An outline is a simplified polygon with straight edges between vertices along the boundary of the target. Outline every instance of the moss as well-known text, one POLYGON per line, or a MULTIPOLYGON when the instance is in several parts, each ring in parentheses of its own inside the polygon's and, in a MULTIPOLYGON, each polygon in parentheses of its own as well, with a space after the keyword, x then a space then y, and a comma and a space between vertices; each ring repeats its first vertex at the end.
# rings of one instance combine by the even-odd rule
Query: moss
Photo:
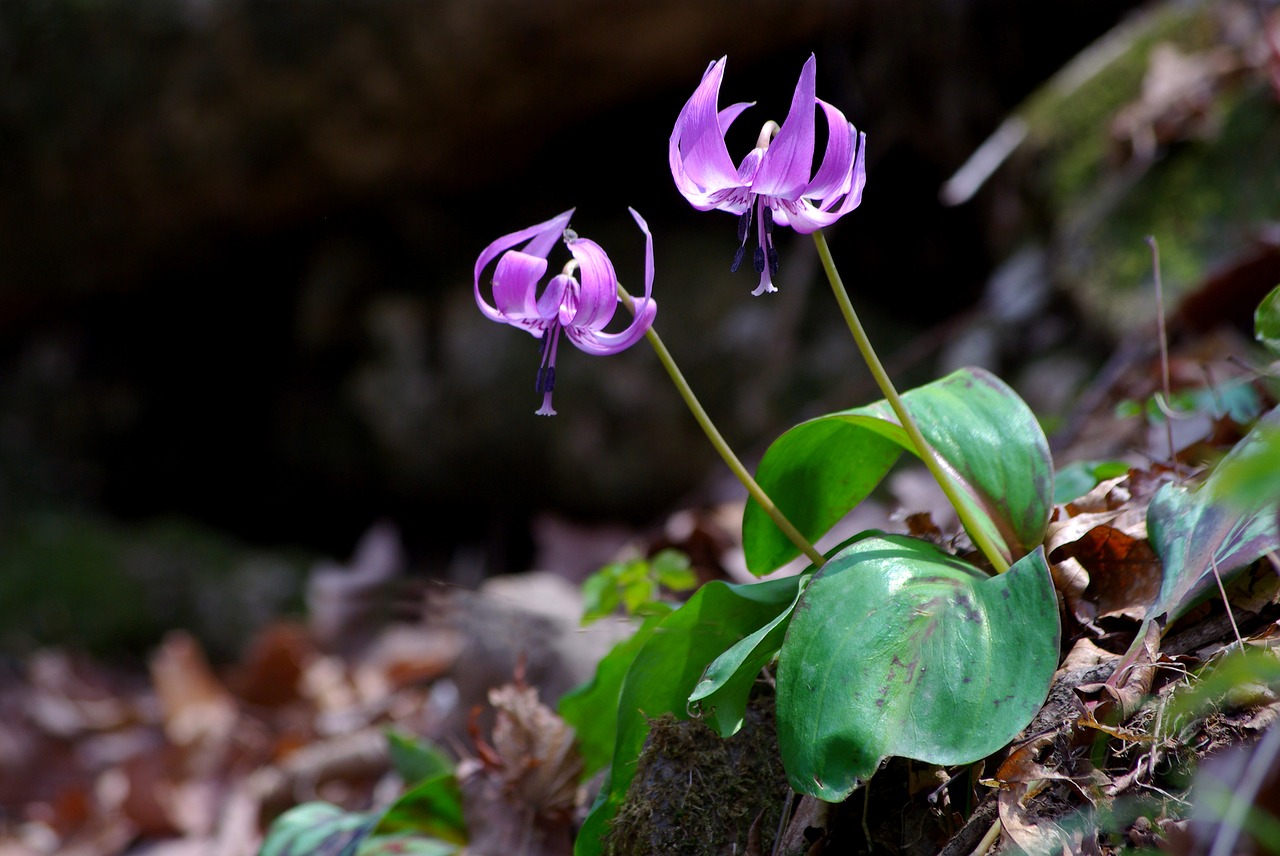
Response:
POLYGON ((1180 145, 1152 167, 1109 209, 1098 216, 1080 220, 1064 234, 1063 277, 1074 286, 1084 307, 1119 334, 1154 315, 1150 253, 1143 240, 1148 234, 1158 237, 1166 305, 1169 310, 1210 271, 1249 250, 1257 224, 1275 218, 1280 191, 1280 109, 1267 88, 1259 86, 1219 103, 1224 115, 1222 127, 1213 140, 1180 145))
POLYGON ((637 763, 637 773, 605 843, 605 852, 614 856, 649 854, 724 854, 745 852, 752 825, 758 823, 761 852, 770 852, 788 786, 777 748, 772 694, 754 697, 748 708, 742 731, 724 740, 698 720, 677 721, 671 714, 651 722, 651 731, 637 763))
MULTIPOLYGON (((1114 113, 1140 95, 1151 49, 1156 43, 1171 43, 1186 52, 1202 50, 1214 44, 1217 36, 1209 4, 1170 4, 1157 9, 1113 33, 1110 38, 1127 40, 1118 55, 1106 62, 1084 54, 1080 66, 1067 68, 1029 99, 1020 113, 1028 128, 1028 142, 1043 166, 1039 188, 1055 210, 1063 210, 1103 176, 1111 144, 1109 129, 1114 113), (1079 67, 1096 60, 1102 67, 1082 82, 1076 82, 1079 67)), ((1097 48, 1101 52, 1111 48, 1109 44, 1097 48)))

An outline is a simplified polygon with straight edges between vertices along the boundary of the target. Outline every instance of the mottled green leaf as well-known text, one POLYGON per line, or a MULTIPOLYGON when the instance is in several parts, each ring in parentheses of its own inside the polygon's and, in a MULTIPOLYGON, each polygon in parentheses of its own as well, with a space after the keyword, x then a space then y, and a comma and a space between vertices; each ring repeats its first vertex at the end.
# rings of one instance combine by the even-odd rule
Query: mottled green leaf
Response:
MULTIPOLYGON (((1042 542, 1053 500, 1053 471, 1047 441, 1032 411, 1008 386, 985 370, 969 368, 903 394, 903 401, 944 466, 976 522, 1011 562, 1042 542)), ((791 428, 769 447, 757 471, 757 482, 809 541, 817 540, 876 487, 904 450, 916 451, 884 400, 867 406, 823 416, 791 428)), ((749 501, 744 515, 743 538, 748 567, 757 575, 770 572, 799 554, 795 546, 778 530, 761 507, 749 501)))
POLYGON ((812 579, 792 614, 777 670, 779 745, 793 789, 829 801, 841 801, 888 756, 902 756, 940 765, 972 762, 1003 747, 1027 724, 1043 702, 1057 663, 1060 631, 1056 596, 1042 549, 1025 556, 1004 574, 992 577, 925 542, 899 535, 860 540, 833 557, 812 579))
POLYGON ((376 825, 379 814, 364 812, 347 812, 331 803, 311 802, 294 807, 276 819, 271 825, 259 851, 259 856, 353 856, 360 843, 376 825))
POLYGON ((1172 621, 1216 588, 1215 571, 1224 580, 1268 552, 1280 549, 1279 497, 1273 494, 1237 496, 1234 500, 1224 497, 1220 480, 1231 475, 1243 463, 1256 462, 1256 457, 1267 458, 1271 433, 1280 428, 1280 410, 1273 410, 1225 457, 1217 469, 1199 489, 1173 482, 1162 486, 1152 498, 1147 515, 1148 538, 1163 564, 1162 585, 1157 599, 1150 606, 1145 617, 1153 619, 1166 614, 1172 621))

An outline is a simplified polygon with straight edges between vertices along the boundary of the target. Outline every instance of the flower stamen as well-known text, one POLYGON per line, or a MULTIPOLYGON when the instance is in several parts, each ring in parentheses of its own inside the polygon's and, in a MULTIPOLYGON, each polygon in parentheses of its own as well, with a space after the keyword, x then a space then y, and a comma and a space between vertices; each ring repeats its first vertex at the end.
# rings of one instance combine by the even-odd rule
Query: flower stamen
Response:
POLYGON ((556 377, 555 364, 561 325, 553 322, 544 332, 542 337, 540 365, 537 372, 535 387, 536 392, 544 393, 543 403, 536 415, 555 415, 556 411, 552 408, 552 394, 554 390, 556 377))
POLYGON ((735 273, 738 269, 745 255, 745 245, 749 236, 752 218, 751 209, 749 206, 745 212, 740 216, 737 229, 737 234, 740 246, 737 250, 732 264, 730 270, 731 273, 735 273))

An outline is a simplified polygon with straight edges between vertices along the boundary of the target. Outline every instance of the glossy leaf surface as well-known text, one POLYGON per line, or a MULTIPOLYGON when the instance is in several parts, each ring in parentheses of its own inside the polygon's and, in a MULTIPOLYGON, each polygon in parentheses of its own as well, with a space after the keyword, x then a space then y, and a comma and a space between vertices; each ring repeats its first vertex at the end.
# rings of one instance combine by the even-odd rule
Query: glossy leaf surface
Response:
POLYGON ((1176 483, 1165 484, 1152 498, 1147 515, 1148 538, 1164 564, 1160 593, 1145 616, 1151 620, 1167 613, 1170 621, 1177 618, 1211 591, 1216 591, 1215 570, 1222 580, 1269 552, 1280 549, 1280 499, 1274 495, 1223 490, 1221 481, 1234 479, 1237 470, 1256 470, 1258 461, 1268 459, 1273 432, 1280 428, 1280 410, 1272 410, 1223 460, 1217 469, 1199 489, 1176 483))
MULTIPOLYGON (((1028 553, 1042 542, 1053 500, 1053 471, 1047 441, 1032 411, 1008 386, 985 370, 968 368, 903 394, 903 400, 978 522, 1010 562, 1028 553)), ((875 489, 904 450, 916 451, 884 400, 870 405, 820 417, 792 428, 771 445, 758 468, 757 481, 800 531, 814 542, 875 489)), ((747 564, 753 573, 767 574, 799 554, 758 505, 749 501, 744 515, 743 534, 747 564)))
POLYGON ((860 540, 838 554, 815 575, 796 606, 781 650, 777 676, 779 745, 793 789, 829 801, 841 801, 888 756, 901 756, 939 764, 959 764, 977 760, 1007 744, 1027 724, 1043 702, 1058 661, 1059 629, 1056 595, 1042 549, 1027 555, 1004 574, 992 577, 922 541, 898 535, 860 540))

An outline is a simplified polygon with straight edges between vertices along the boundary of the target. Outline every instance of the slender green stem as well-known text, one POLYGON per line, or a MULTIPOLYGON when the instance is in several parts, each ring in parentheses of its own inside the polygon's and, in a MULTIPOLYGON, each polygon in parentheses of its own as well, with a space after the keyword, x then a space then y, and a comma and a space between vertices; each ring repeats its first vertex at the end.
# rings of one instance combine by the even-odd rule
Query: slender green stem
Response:
POLYGON ((908 412, 876 353, 850 301, 822 231, 818 230, 812 234, 826 274, 850 331, 877 384, 924 463, 957 513, 961 522, 978 548, 999 574, 1009 569, 1009 565, 983 528, 979 526, 966 506, 961 500, 952 481, 946 476, 931 446, 927 443, 914 419, 908 412))
MULTIPOLYGON (((765 511, 776 525, 809 560, 816 569, 822 567, 826 559, 799 531, 787 518, 760 486, 741 462, 720 433, 700 403, 663 342, 655 330, 651 327, 646 333, 646 337, 696 420, 712 444, 736 478, 743 484, 749 494, 765 511)), ((632 310, 634 301, 620 284, 618 290, 625 306, 632 310)))

